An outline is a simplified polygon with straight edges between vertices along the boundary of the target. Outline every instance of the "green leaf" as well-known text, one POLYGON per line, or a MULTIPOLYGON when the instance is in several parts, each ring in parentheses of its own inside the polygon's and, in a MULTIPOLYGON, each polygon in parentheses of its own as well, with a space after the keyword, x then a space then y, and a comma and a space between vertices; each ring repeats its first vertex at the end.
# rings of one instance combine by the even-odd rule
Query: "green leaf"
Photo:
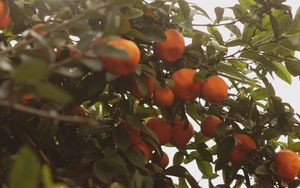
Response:
POLYGON ((183 15, 186 20, 189 20, 190 12, 190 7, 188 3, 184 0, 178 0, 178 4, 183 15))
POLYGON ((131 7, 126 7, 121 9, 122 14, 128 18, 129 19, 135 19, 140 17, 143 16, 144 12, 141 10, 137 8, 131 7))
POLYGON ((149 41, 159 42, 165 40, 166 38, 166 37, 163 30, 159 27, 147 26, 145 27, 140 30, 143 34, 146 40, 149 41))
POLYGON ((204 45, 208 43, 210 39, 210 35, 204 32, 198 31, 200 32, 196 32, 196 33, 192 38, 192 45, 195 46, 199 46, 204 45))
POLYGON ((184 158, 184 154, 182 152, 179 152, 175 153, 175 154, 173 158, 173 164, 174 166, 178 166, 183 162, 184 158))
POLYGON ((225 164, 228 160, 233 147, 234 147, 234 138, 230 136, 231 137, 226 137, 223 141, 223 142, 219 144, 217 149, 218 161, 217 161, 215 169, 217 170, 221 169, 224 164, 225 166, 225 164))
POLYGON ((126 156, 129 161, 135 166, 142 169, 143 168, 145 167, 147 160, 142 152, 138 151, 128 151, 130 152, 126 152, 126 156))
POLYGON ((102 63, 97 59, 86 58, 82 58, 78 61, 80 61, 80 63, 89 68, 95 71, 101 71, 103 68, 102 63))
POLYGON ((37 188, 39 180, 40 164, 38 159, 31 149, 28 147, 22 147, 18 153, 17 154, 15 162, 13 165, 9 174, 9 178, 8 183, 10 188, 20 188, 20 186, 23 188, 37 188))
POLYGON ((17 67, 15 72, 13 76, 14 78, 17 82, 36 81, 43 81, 47 80, 50 74, 49 68, 48 68, 47 64, 42 61, 39 59, 30 58, 26 58, 26 61, 17 67))
POLYGON ((205 10, 198 6, 194 4, 190 6, 195 9, 201 13, 201 15, 205 16, 206 17, 211 20, 211 19, 205 10))
POLYGON ((239 27, 235 26, 237 25, 231 24, 227 24, 229 25, 225 25, 225 29, 226 28, 232 32, 237 38, 241 38, 242 35, 240 30, 239 27))
POLYGON ((288 34, 300 34, 300 7, 298 7, 296 14, 293 20, 292 25, 289 29, 288 32, 288 34))
POLYGON ((223 38, 221 34, 217 29, 216 27, 209 27, 207 28, 210 34, 211 33, 215 38, 218 42, 219 44, 223 45, 224 43, 223 38))
POLYGON ((238 0, 241 6, 246 9, 250 9, 248 8, 250 7, 258 4, 254 1, 256 0, 238 0))
POLYGON ((261 88, 254 90, 251 94, 251 96, 256 100, 260 100, 264 99, 268 97, 268 89, 266 88, 261 88))
POLYGON ((166 171, 164 172, 168 175, 180 177, 185 178, 193 188, 199 188, 199 186, 197 182, 191 175, 187 170, 187 169, 181 166, 172 166, 165 170, 166 171))
POLYGON ((147 38, 138 30, 133 28, 131 28, 131 30, 126 34, 137 39, 139 39, 139 40, 148 42, 147 38))
POLYGON ((267 175, 271 173, 270 169, 266 166, 265 165, 261 165, 257 167, 256 166, 255 173, 255 174, 262 175, 267 175))
POLYGON ((295 152, 300 152, 300 143, 298 142, 294 143, 293 143, 289 145, 288 145, 287 149, 289 149, 295 152))
POLYGON ((285 64, 288 71, 294 76, 299 76, 300 74, 300 60, 296 59, 286 59, 285 64))
POLYGON ((35 91, 37 95, 43 98, 45 98, 58 103, 63 104, 69 103, 72 99, 71 95, 69 94, 65 91, 64 90, 49 83, 36 82, 32 84, 35 88, 35 91))
POLYGON ((212 178, 214 177, 213 170, 210 162, 202 160, 197 160, 197 165, 200 171, 201 171, 204 176, 203 178, 208 178, 206 179, 212 178))
POLYGON ((219 70, 221 72, 225 73, 229 75, 232 75, 248 82, 253 83, 251 84, 255 85, 255 81, 246 76, 237 69, 232 66, 222 63, 219 63, 217 66, 217 70, 219 70))
POLYGON ((131 144, 129 136, 126 131, 122 128, 115 128, 112 134, 112 136, 114 140, 119 147, 122 151, 127 151, 131 144))
POLYGON ((257 52, 253 51, 246 51, 242 53, 241 52, 240 57, 242 57, 247 58, 256 61, 254 62, 258 62, 262 64, 267 68, 271 70, 277 70, 277 66, 266 58, 265 56, 261 55, 257 52))
POLYGON ((277 70, 275 70, 276 75, 280 78, 286 82, 290 84, 292 83, 292 77, 291 75, 285 66, 281 63, 274 62, 274 63, 277 67, 277 70))
POLYGON ((216 15, 216 22, 219 23, 223 18, 224 12, 224 8, 218 7, 217 6, 214 10, 216 15))
POLYGON ((283 40, 279 43, 283 46, 289 49, 297 51, 300 51, 300 35, 296 35, 292 36, 288 36, 287 39, 286 39, 283 40))
POLYGON ((280 35, 279 26, 276 18, 271 14, 269 15, 271 24, 273 30, 274 36, 277 42, 278 40, 280 35))
POLYGON ((107 45, 102 44, 98 45, 94 48, 93 48, 96 55, 101 56, 109 57, 114 58, 126 59, 130 56, 128 54, 125 50, 116 48, 117 47, 113 47, 108 45, 107 45))
POLYGON ((256 32, 256 27, 254 25, 250 24, 246 24, 243 31, 242 38, 244 41, 251 41, 254 35, 255 30, 256 32))

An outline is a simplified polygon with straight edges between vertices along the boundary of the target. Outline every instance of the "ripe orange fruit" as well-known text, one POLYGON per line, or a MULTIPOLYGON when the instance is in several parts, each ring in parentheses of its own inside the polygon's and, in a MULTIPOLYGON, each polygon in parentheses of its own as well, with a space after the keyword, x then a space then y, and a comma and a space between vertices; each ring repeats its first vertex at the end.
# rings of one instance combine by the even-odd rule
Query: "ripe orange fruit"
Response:
POLYGON ((30 93, 26 93, 22 95, 23 100, 22 103, 23 105, 27 105, 29 101, 33 99, 35 97, 30 93))
POLYGON ((136 68, 139 63, 140 59, 140 51, 137 45, 132 41, 121 38, 117 38, 111 40, 107 42, 107 45, 113 47, 117 49, 124 50, 127 54, 128 52, 128 58, 122 59, 115 57, 102 56, 100 59, 102 62, 105 69, 113 74, 120 76, 124 76, 129 74, 133 72, 136 68))
POLYGON ((128 135, 131 142, 132 147, 133 146, 135 146, 139 143, 140 139, 140 132, 141 132, 140 128, 136 127, 134 128, 130 126, 127 122, 122 122, 118 125, 126 131, 128 135))
POLYGON ((140 92, 136 82, 135 83, 135 79, 133 82, 130 86, 130 91, 132 95, 138 99, 140 99, 144 97, 149 97, 154 92, 155 88, 155 80, 153 76, 148 76, 143 74, 141 77, 145 84, 146 84, 147 90, 147 95, 145 96, 143 96, 141 92, 140 92))
POLYGON ((165 40, 160 42, 154 43, 153 48, 154 52, 154 56, 161 60, 165 62, 170 63, 174 62, 182 58, 183 55, 185 50, 185 46, 184 39, 181 33, 173 29, 169 29, 164 32, 166 38, 165 40))
POLYGON ((0 17, 0 30, 2 30, 8 27, 9 24, 11 19, 9 15, 5 15, 2 17, 0 17))
POLYGON ((72 113, 73 115, 82 116, 86 116, 86 112, 84 108, 81 106, 74 106, 76 107, 72 108, 72 113))
POLYGON ((300 159, 298 154, 292 151, 287 149, 284 149, 275 154, 275 170, 278 177, 284 181, 289 183, 290 182, 294 181, 297 176, 298 173, 300 168, 300 159))
POLYGON ((177 119, 173 121, 172 133, 171 144, 177 147, 182 147, 186 145, 188 145, 187 144, 193 136, 194 130, 192 124, 189 122, 187 126, 187 128, 184 121, 177 119))
POLYGON ((153 155, 152 156, 152 151, 147 144, 146 145, 143 141, 139 141, 136 146, 136 149, 142 152, 148 161, 152 159, 153 155))
POLYGON ((2 0, 0 0, 0 18, 2 18, 6 16, 8 14, 7 7, 6 3, 2 0))
POLYGON ((47 34, 47 32, 45 28, 46 25, 43 23, 36 23, 38 24, 34 24, 32 27, 32 28, 35 32, 41 36, 43 36, 47 34))
POLYGON ((230 161, 234 164, 240 164, 246 161, 246 154, 256 148, 256 144, 254 140, 249 136, 244 134, 236 134, 234 137, 235 141, 235 145, 232 150, 230 156, 230 161))
POLYGON ((194 69, 186 68, 182 68, 173 73, 172 78, 172 79, 174 82, 174 87, 172 88, 175 95, 175 96, 181 100, 185 101, 192 100, 198 97, 200 94, 202 83, 202 81, 194 82, 194 77, 196 76, 196 72, 194 69))
POLYGON ((217 137, 216 127, 223 122, 217 117, 213 115, 209 115, 205 117, 201 122, 201 130, 202 134, 210 138, 212 138, 217 137))
POLYGON ((157 137, 159 141, 159 144, 163 145, 169 142, 170 142, 172 135, 172 130, 170 125, 164 120, 160 118, 151 118, 146 124, 147 127, 153 132, 154 132, 157 137))
POLYGON ((160 161, 160 165, 162 168, 166 168, 167 167, 169 163, 169 159, 168 155, 164 152, 163 151, 162 156, 160 161))
POLYGON ((217 76, 209 76, 204 82, 201 89, 202 95, 204 98, 206 100, 210 102, 221 102, 225 100, 227 98, 228 94, 228 87, 225 81, 221 78, 217 76))
POLYGON ((170 88, 166 87, 160 87, 162 88, 155 89, 153 94, 153 98, 156 104, 161 107, 166 107, 172 105, 172 104, 174 100, 174 95, 173 91, 170 88))

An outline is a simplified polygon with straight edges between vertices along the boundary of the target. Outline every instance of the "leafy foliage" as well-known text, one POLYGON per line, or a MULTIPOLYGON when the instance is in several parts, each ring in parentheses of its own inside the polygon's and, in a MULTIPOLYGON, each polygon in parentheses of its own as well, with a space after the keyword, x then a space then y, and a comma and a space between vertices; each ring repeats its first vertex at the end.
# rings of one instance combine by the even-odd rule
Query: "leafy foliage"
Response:
POLYGON ((274 165, 274 155, 279 148, 284 148, 299 152, 300 125, 299 118, 290 105, 282 101, 275 92, 268 77, 276 76, 290 84, 293 76, 300 77, 300 61, 294 54, 300 50, 300 8, 292 18, 291 8, 281 0, 239 0, 235 6, 226 8, 215 7, 216 20, 212 20, 203 8, 183 0, 157 0, 153 1, 131 0, 76 0, 72 1, 46 0, 1 0, 8 5, 11 23, 0 35, 1 48, 0 55, 0 137, 1 157, 0 170, 2 187, 46 188, 67 187, 121 187, 140 188, 162 187, 172 183, 170 176, 179 177, 179 187, 239 187, 243 184, 247 187, 299 187, 300 181, 296 180, 288 184, 278 178, 274 165), (176 98, 170 107, 157 107, 151 96, 147 96, 147 84, 141 79, 144 74, 155 78, 155 87, 165 86, 173 89, 172 74, 180 68, 190 68, 197 71, 194 81, 204 80, 211 75, 218 75, 224 78, 230 87, 229 96, 225 101, 214 103, 206 102, 201 95, 190 101, 183 101, 176 98), (218 116, 223 122, 217 129, 218 137, 209 139, 199 131, 195 131, 189 144, 183 147, 178 147, 171 166, 165 169, 160 166, 160 160, 162 149, 156 136, 145 124, 150 117, 162 117, 170 123, 175 119, 193 122, 194 127, 199 127, 201 120, 210 113, 218 116), (122 37, 135 42, 141 53, 140 63, 133 73, 121 77, 106 71, 99 57, 103 55, 124 60, 129 57, 125 51, 110 46, 105 42, 116 37, 122 37), (184 56, 175 62, 167 63, 160 61, 153 53, 153 44, 167 39, 163 31, 171 28, 179 31, 192 42, 186 45, 184 56), (235 144, 234 136, 238 132, 253 137, 257 145, 255 150, 246 154, 247 162, 239 165, 232 164, 229 160, 231 152, 235 144), (132 135, 119 128, 121 122, 127 122, 132 130, 140 129, 143 141, 153 150, 151 162, 145 157, 145 151, 132 146, 132 135), (195 177, 183 166, 194 161, 202 174, 202 178, 208 180, 208 185, 198 185, 199 177, 195 177), (144 97, 137 99, 131 93, 129 88, 133 81, 144 97), (203 16, 211 20, 210 24, 196 24, 193 16, 203 16), (224 184, 214 185, 213 181, 221 170, 224 184), (232 34, 228 41, 222 35, 221 29, 228 29, 232 34), (224 17, 224 10, 233 12, 234 17, 224 17), (75 113, 72 109, 79 106, 83 107, 81 113, 75 113), (38 22, 44 24, 40 29, 33 29, 38 22), (289 140, 283 143, 280 138, 283 134, 289 140), (199 27, 207 28, 207 32, 200 31, 199 27), (251 176, 256 178, 250 181, 251 176))

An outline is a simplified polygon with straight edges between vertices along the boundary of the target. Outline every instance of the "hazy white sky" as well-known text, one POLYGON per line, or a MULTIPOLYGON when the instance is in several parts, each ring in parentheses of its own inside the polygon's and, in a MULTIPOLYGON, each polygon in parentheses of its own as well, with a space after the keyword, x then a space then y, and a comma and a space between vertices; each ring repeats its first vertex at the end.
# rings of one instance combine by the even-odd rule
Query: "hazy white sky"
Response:
MULTIPOLYGON (((293 83, 290 85, 279 79, 275 77, 271 82, 275 89, 277 95, 281 97, 284 102, 288 102, 294 107, 295 111, 300 113, 300 102, 299 98, 300 88, 300 82, 298 78, 293 78, 293 83)), ((186 0, 196 4, 205 10, 206 10, 210 17, 214 19, 215 18, 214 7, 227 7, 234 6, 239 0, 186 0)), ((191 163, 185 167, 189 170, 189 171, 196 179, 203 188, 207 188, 209 183, 205 180, 202 180, 202 176, 197 167, 195 163, 191 163)), ((298 7, 300 7, 300 0, 287 0, 285 4, 290 5, 292 9, 294 15, 298 7)), ((163 148, 169 153, 170 161, 172 161, 173 155, 178 149, 172 148, 163 148)), ((203 24, 208 23, 208 20, 203 17, 196 17, 195 22, 203 24)), ((213 182, 217 184, 222 183, 220 179, 217 179, 213 182)), ((226 10, 224 14, 231 14, 230 10, 226 10)), ((225 29, 224 32, 222 30, 222 34, 229 35, 225 29)), ((194 126, 197 131, 199 130, 199 126, 196 125, 194 126)), ((300 59, 300 53, 298 53, 299 57, 300 59)), ((175 182, 177 182, 175 178, 175 182)))

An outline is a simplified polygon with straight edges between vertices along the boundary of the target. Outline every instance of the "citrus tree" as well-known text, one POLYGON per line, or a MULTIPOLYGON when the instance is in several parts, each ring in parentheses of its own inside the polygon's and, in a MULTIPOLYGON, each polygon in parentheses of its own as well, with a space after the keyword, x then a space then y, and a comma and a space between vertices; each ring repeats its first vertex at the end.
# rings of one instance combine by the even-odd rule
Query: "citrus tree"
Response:
POLYGON ((300 128, 299 115, 295 113, 291 105, 281 100, 273 89, 270 78, 278 77, 290 84, 293 76, 300 76, 300 60, 295 57, 295 52, 300 50, 300 10, 294 17, 291 13, 291 7, 285 4, 285 0, 239 0, 235 6, 226 8, 215 7, 216 20, 212 20, 201 6, 182 0, 63 0, 0 0, 0 76, 1 80, 0 91, 0 176, 2 187, 11 188, 64 188, 69 187, 100 188, 120 188, 225 187, 300 187, 298 176, 300 161, 297 153, 300 149, 300 128), (194 176, 184 165, 193 162, 203 177, 194 176), (176 147, 177 151, 170 166, 167 147, 176 147), (210 24, 195 22, 194 15, 210 19, 210 24), (225 39, 221 34, 225 28, 231 33, 230 39, 225 39), (233 17, 224 16, 224 10, 233 12, 233 17), (200 179, 207 179, 207 184, 198 184, 200 179))

